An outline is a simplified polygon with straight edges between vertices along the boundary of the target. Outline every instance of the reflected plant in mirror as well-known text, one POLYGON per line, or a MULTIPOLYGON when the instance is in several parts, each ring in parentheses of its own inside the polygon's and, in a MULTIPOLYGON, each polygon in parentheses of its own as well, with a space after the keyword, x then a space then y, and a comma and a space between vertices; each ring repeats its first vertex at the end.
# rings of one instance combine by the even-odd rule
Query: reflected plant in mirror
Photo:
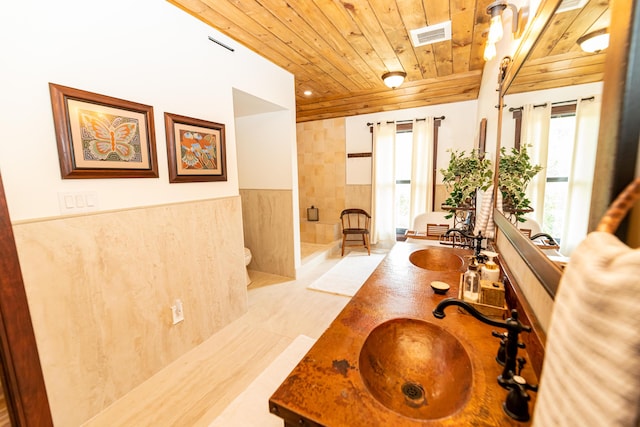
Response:
POLYGON ((532 164, 526 148, 530 145, 524 145, 518 150, 513 147, 508 155, 506 149, 502 146, 499 162, 498 182, 503 198, 503 210, 508 213, 512 214, 518 222, 525 222, 524 214, 532 211, 530 200, 526 197, 526 188, 531 181, 544 167, 532 164))

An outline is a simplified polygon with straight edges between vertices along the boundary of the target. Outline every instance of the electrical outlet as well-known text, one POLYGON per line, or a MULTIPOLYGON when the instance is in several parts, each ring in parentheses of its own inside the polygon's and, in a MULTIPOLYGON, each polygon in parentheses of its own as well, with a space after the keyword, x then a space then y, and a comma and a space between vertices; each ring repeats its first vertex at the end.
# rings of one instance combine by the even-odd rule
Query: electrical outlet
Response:
POLYGON ((182 302, 180 299, 176 299, 174 305, 171 306, 172 316, 174 325, 183 321, 184 319, 184 315, 182 302))

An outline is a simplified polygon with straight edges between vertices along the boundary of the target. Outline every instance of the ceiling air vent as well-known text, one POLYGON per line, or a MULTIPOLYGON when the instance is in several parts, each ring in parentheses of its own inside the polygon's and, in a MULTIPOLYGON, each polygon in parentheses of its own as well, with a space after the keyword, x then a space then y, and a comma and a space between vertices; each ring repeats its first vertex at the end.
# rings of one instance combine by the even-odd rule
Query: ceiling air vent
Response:
POLYGON ((566 12, 571 10, 580 9, 584 7, 588 0, 562 0, 555 13, 559 13, 566 12))
POLYGON ((417 47, 428 44, 449 40, 451 39, 451 21, 447 21, 442 23, 429 26, 414 30, 410 30, 411 39, 414 46, 417 47))

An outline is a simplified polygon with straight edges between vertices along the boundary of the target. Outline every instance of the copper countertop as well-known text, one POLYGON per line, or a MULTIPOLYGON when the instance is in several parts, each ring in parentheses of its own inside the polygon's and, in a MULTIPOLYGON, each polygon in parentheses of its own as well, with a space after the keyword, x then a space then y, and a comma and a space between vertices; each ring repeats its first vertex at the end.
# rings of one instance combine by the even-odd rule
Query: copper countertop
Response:
MULTIPOLYGON (((409 256, 413 251, 427 248, 422 245, 399 241, 357 293, 272 396, 269 402, 271 412, 281 417, 293 425, 340 427, 377 426, 521 426, 530 424, 514 421, 503 412, 502 405, 508 392, 498 385, 496 378, 503 370, 495 360, 499 341, 490 334, 496 328, 482 323, 469 315, 462 313, 455 307, 447 307, 445 319, 438 320, 431 312, 442 299, 457 296, 460 274, 466 269, 466 262, 459 270, 441 272, 421 269, 410 263, 409 256), (366 338, 373 329, 384 322, 396 318, 410 318, 428 321, 442 327, 457 338, 470 356, 473 374, 471 395, 467 404, 459 412, 447 417, 428 421, 409 418, 386 408, 370 394, 359 373, 359 352, 366 338), (436 295, 429 284, 435 280, 444 281, 452 287, 445 295, 436 295)), ((532 368, 525 365, 522 374, 529 384, 538 384, 532 368)), ((471 250, 447 249, 464 258, 471 254, 471 250)), ((532 392, 529 407, 532 414, 536 395, 532 392)), ((519 355, 529 359, 525 350, 520 350, 519 355)))

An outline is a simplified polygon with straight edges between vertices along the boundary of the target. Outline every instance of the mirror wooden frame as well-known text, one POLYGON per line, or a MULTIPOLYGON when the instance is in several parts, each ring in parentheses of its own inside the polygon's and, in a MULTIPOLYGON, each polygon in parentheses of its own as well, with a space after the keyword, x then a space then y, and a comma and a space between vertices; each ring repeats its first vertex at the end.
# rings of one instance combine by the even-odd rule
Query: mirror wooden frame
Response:
MULTIPOLYGON (((607 63, 605 68, 602 110, 607 112, 607 120, 601 120, 594 190, 596 194, 591 204, 589 230, 593 230, 609 205, 634 177, 638 153, 638 142, 640 135, 640 124, 637 119, 640 114, 640 41, 631 36, 640 30, 640 7, 635 7, 634 0, 621 0, 614 3, 611 20, 617 23, 611 31, 611 41, 607 53, 607 63)), ((538 279, 550 296, 554 299, 563 271, 528 239, 524 238, 514 225, 495 208, 494 217, 497 226, 538 279)), ((560 0, 546 0, 541 3, 531 24, 524 33, 523 38, 500 82, 497 140, 497 153, 500 149, 503 98, 522 66, 529 56, 560 3, 560 0)), ((623 223, 616 233, 623 242, 627 240, 627 226, 623 223)), ((497 182, 497 169, 495 178, 497 182)))
POLYGON ((0 261, 0 356, 2 367, 2 383, 12 426, 37 426, 48 427, 53 425, 49 404, 32 324, 11 223, 9 216, 1 175, 0 176, 0 250, 3 255, 0 261))
MULTIPOLYGON (((502 77, 499 81, 500 85, 499 91, 497 141, 496 156, 496 169, 494 175, 494 184, 495 192, 499 191, 498 181, 498 172, 499 156, 501 145, 502 120, 504 103, 503 99, 508 89, 526 60, 532 51, 538 39, 545 29, 562 0, 545 0, 539 7, 530 25, 525 31, 521 41, 512 59, 508 65, 502 77)), ((563 271, 554 263, 510 222, 499 210, 494 209, 494 220, 498 229, 503 234, 533 273, 551 298, 555 298, 559 282, 563 271)))

